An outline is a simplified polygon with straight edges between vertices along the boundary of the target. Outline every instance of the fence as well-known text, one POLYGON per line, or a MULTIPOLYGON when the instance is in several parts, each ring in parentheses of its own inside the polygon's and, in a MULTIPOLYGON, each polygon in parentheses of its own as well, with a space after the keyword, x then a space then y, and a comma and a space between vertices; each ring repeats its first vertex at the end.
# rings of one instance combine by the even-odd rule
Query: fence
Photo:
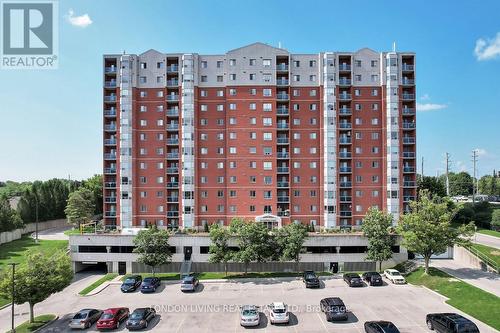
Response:
MULTIPOLYGON (((35 232, 36 228, 36 223, 27 223, 24 228, 0 233, 0 244, 7 243, 21 238, 25 234, 35 232)), ((62 227, 68 225, 67 220, 65 219, 60 219, 56 220, 53 220, 41 222, 38 223, 38 230, 41 231, 49 229, 54 228, 62 227)))

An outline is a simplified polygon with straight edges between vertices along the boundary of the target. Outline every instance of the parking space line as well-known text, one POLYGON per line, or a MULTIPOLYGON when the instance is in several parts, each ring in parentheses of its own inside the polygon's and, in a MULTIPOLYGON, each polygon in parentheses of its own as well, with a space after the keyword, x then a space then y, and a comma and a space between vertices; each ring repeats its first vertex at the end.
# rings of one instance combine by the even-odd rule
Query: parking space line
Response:
POLYGON ((184 317, 179 324, 179 325, 176 330, 176 333, 181 332, 179 331, 187 316, 184 316, 184 317))
POLYGON ((320 315, 318 314, 320 313, 316 313, 316 314, 318 317, 318 318, 322 324, 323 328, 324 328, 325 332, 328 332, 328 330, 320 315))

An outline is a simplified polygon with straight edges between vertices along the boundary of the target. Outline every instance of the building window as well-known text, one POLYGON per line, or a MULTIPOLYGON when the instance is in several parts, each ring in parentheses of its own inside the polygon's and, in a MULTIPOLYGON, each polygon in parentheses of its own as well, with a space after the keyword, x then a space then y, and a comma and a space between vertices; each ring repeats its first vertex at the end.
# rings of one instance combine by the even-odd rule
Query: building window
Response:
POLYGON ((271 59, 263 59, 263 66, 266 67, 270 67, 271 65, 271 59))

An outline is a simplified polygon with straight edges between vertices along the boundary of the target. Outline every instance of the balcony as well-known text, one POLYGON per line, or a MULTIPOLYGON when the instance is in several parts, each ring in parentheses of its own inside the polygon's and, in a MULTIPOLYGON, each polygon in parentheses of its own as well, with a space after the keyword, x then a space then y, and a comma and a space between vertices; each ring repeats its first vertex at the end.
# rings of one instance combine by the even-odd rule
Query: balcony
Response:
POLYGON ((166 185, 167 188, 178 188, 179 186, 179 182, 167 182, 166 185))
POLYGON ((171 65, 167 66, 167 73, 178 73, 179 69, 178 65, 171 65))
POLYGON ((179 157, 179 153, 177 152, 170 152, 172 153, 167 153, 166 156, 167 159, 178 159, 179 157))
POLYGON ((339 128, 342 129, 352 129, 352 123, 346 122, 340 122, 339 124, 339 128))
POLYGON ((105 203, 115 203, 117 202, 117 198, 115 196, 111 196, 109 197, 105 197, 104 200, 105 203))
POLYGON ((166 143, 168 144, 166 145, 178 145, 179 143, 179 139, 177 138, 168 138, 166 143))
POLYGON ((339 151, 339 157, 342 158, 349 158, 349 160, 352 156, 352 153, 350 152, 341 151, 340 153, 339 151))
POLYGON ((416 142, 416 141, 415 137, 403 137, 403 144, 415 144, 416 142))
POLYGON ((170 167, 166 168, 166 173, 169 174, 178 174, 179 172, 179 171, 178 167, 170 167))
POLYGON ((281 182, 277 182, 277 187, 280 188, 288 188, 289 186, 289 182, 285 181, 279 181, 281 182))
POLYGON ((104 131, 116 131, 116 124, 105 124, 104 127, 104 131))
POLYGON ((340 188, 348 188, 352 187, 352 182, 350 181, 346 181, 344 182, 340 182, 339 185, 340 188))
POLYGON ((339 85, 342 86, 350 86, 351 84, 351 79, 345 78, 340 78, 339 81, 339 85))
POLYGON ((289 99, 289 95, 285 93, 278 93, 276 96, 277 100, 282 101, 288 101, 289 99))
POLYGON ((116 160, 116 155, 117 157, 116 153, 104 153, 104 160, 116 160))
POLYGON ((351 137, 340 137, 339 139, 339 143, 342 144, 351 144, 352 142, 352 141, 351 137))
POLYGON ((414 65, 411 65, 403 63, 402 67, 402 71, 406 72, 410 71, 414 71, 414 65))
POLYGON ((169 130, 178 130, 179 126, 179 124, 175 123, 169 123, 168 125, 167 123, 166 129, 169 130))
POLYGON ((289 138, 287 137, 278 137, 277 139, 277 143, 280 144, 289 144, 289 138))
POLYGON ((289 173, 289 167, 278 167, 277 169, 277 173, 289 173))
POLYGON ((416 153, 414 152, 402 152, 403 159, 404 158, 414 158, 416 157, 416 153))
POLYGON ((277 214, 277 216, 282 217, 289 217, 289 215, 290 215, 288 211, 278 211, 277 214))
POLYGON ((409 79, 403 78, 402 83, 403 86, 411 86, 415 84, 415 80, 411 79, 409 79))
POLYGON ((351 65, 347 64, 339 64, 339 71, 351 71, 351 65))
POLYGON ((414 196, 403 196, 403 201, 405 202, 414 201, 416 197, 414 196))
POLYGON ((403 183, 403 187, 415 187, 417 186, 416 181, 404 181, 403 183))
POLYGON ((116 217, 116 211, 106 211, 104 215, 106 216, 104 217, 116 217))
POLYGON ((117 70, 117 68, 113 66, 114 67, 105 67, 105 73, 108 74, 116 74, 117 70))
POLYGON ((167 211, 167 217, 178 217, 179 215, 179 211, 167 211))
POLYGON ((288 71, 289 67, 287 64, 281 63, 283 64, 277 64, 276 69, 278 71, 288 71))
POLYGON ((279 196, 277 197, 277 201, 278 203, 282 202, 281 203, 285 202, 289 202, 289 197, 287 196, 279 196))
POLYGON ((171 94, 166 96, 167 98, 166 97, 167 102, 178 102, 179 100, 179 95, 177 94, 171 94))
POLYGON ((117 100, 116 96, 114 95, 107 95, 109 96, 104 96, 104 102, 111 103, 115 103, 117 100))
POLYGON ((416 128, 416 124, 415 123, 407 122, 403 122, 402 124, 402 128, 406 130, 411 130, 416 128))
POLYGON ((402 96, 402 100, 405 101, 413 100, 415 99, 415 95, 413 94, 407 93, 403 93, 402 96))
POLYGON ((289 84, 289 80, 287 79, 277 79, 276 83, 278 87, 279 86, 287 86, 289 84))
POLYGON ((289 124, 287 123, 277 123, 277 128, 280 129, 289 129, 289 124))
POLYGON ((117 144, 117 140, 115 139, 104 139, 104 145, 107 146, 112 146, 117 144))
POLYGON ((352 95, 350 94, 344 93, 337 95, 339 96, 339 100, 344 101, 350 101, 352 99, 352 95))
POLYGON ((116 174, 116 168, 104 168, 104 174, 116 174))
POLYGON ((402 114, 405 115, 415 115, 415 109, 413 108, 403 108, 402 110, 402 114))
POLYGON ((280 115, 289 115, 289 109, 286 107, 278 107, 277 110, 277 114, 280 115))
POLYGON ((406 173, 414 173, 415 171, 415 167, 405 166, 407 167, 403 167, 403 172, 406 173))
POLYGON ((104 83, 104 87, 107 88, 112 88, 112 89, 116 88, 116 81, 105 81, 104 83))
POLYGON ((352 216, 352 212, 350 211, 340 211, 340 216, 343 217, 350 217, 352 216))
POLYGON ((340 202, 346 202, 344 203, 352 202, 352 197, 350 196, 340 196, 339 199, 340 202))
POLYGON ((104 110, 104 116, 107 117, 116 117, 116 109, 107 109, 109 110, 104 110))
POLYGON ((339 173, 350 173, 352 172, 352 168, 350 167, 339 167, 339 173))
POLYGON ((179 197, 177 196, 170 196, 168 197, 167 198, 167 202, 175 203, 179 202, 179 197))
POLYGON ((177 80, 167 80, 166 83, 167 87, 178 87, 179 85, 179 81, 177 80))
POLYGON ((105 182, 104 185, 105 188, 116 188, 116 182, 105 182))
POLYGON ((289 157, 289 153, 287 152, 278 152, 277 154, 277 158, 282 159, 288 159, 289 157))
POLYGON ((339 115, 352 115, 352 111, 351 108, 340 108, 339 111, 339 115))
POLYGON ((168 109, 166 114, 168 118, 169 117, 178 117, 179 115, 179 110, 177 109, 168 109))

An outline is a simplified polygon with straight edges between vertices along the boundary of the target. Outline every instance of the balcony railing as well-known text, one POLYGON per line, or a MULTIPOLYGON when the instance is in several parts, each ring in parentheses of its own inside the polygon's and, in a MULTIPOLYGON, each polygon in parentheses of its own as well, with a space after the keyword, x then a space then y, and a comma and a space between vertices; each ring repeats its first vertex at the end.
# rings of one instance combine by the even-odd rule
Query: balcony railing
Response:
POLYGON ((171 196, 167 197, 167 202, 179 202, 179 197, 177 196, 171 196))
POLYGON ((116 188, 116 182, 105 182, 104 185, 105 188, 116 188))
POLYGON ((106 146, 112 145, 116 145, 117 141, 116 139, 104 139, 104 145, 108 145, 106 146))
POLYGON ((339 110, 339 114, 342 115, 351 115, 352 113, 352 112, 351 108, 340 108, 339 110))
POLYGON ((170 167, 166 168, 166 173, 172 174, 176 174, 180 172, 179 171, 178 167, 170 167))
POLYGON ((289 202, 289 197, 287 196, 278 196, 277 198, 277 202, 289 202))
POLYGON ((352 157, 352 153, 350 152, 346 152, 342 151, 340 152, 339 153, 339 157, 342 158, 350 158, 352 157))
POLYGON ((343 101, 347 101, 352 99, 352 95, 351 94, 347 94, 343 93, 344 94, 340 94, 338 95, 340 100, 343 101))
POLYGON ((415 172, 415 167, 403 167, 403 172, 407 173, 411 173, 415 172))
POLYGON ((105 81, 104 83, 104 87, 107 88, 116 88, 116 81, 105 81))
POLYGON ((413 108, 403 108, 402 110, 402 114, 405 115, 415 115, 415 109, 413 108))
POLYGON ((166 81, 167 87, 177 87, 179 85, 179 81, 177 80, 168 80, 166 81))
POLYGON ((276 95, 278 101, 279 100, 289 100, 289 95, 284 93, 280 93, 276 95))
POLYGON ((167 188, 178 188, 179 186, 179 182, 167 182, 166 185, 167 188))
POLYGON ((403 78, 402 83, 402 85, 414 85, 415 83, 416 82, 412 79, 407 79, 403 78))
POLYGON ((277 158, 284 159, 289 158, 289 153, 287 152, 278 152, 277 154, 277 158))
POLYGON ((350 173, 352 172, 352 168, 350 167, 339 167, 339 172, 342 173, 350 173))
POLYGON ((288 71, 288 67, 289 68, 287 64, 279 64, 276 66, 276 70, 279 71, 288 71))
POLYGON ((277 170, 278 173, 289 173, 289 167, 278 167, 277 170))
POLYGON ((404 129, 414 129, 416 128, 416 124, 415 123, 403 122, 402 127, 404 129))
POLYGON ((289 182, 285 181, 279 181, 281 182, 277 182, 277 187, 280 188, 285 188, 289 187, 289 182))
POLYGON ((342 144, 351 144, 352 142, 352 141, 351 137, 340 137, 339 139, 339 143, 342 144))
POLYGON ((104 110, 104 116, 109 117, 115 117, 116 115, 116 109, 107 109, 109 110, 104 110))
POLYGON ((414 152, 402 152, 403 159, 404 158, 414 158, 416 157, 416 153, 414 152))
POLYGON ((116 131, 116 125, 114 124, 105 124, 104 126, 104 130, 107 131, 116 131))
POLYGON ((414 69, 414 65, 404 64, 402 66, 402 70, 405 71, 413 71, 414 69))
POLYGON ((178 145, 179 143, 179 139, 177 138, 168 138, 167 141, 167 145, 178 145))
POLYGON ((117 198, 114 196, 110 197, 105 197, 104 200, 105 203, 115 203, 117 202, 117 198))
POLYGON ((104 96, 104 101, 107 102, 116 102, 117 98, 115 95, 110 96, 108 95, 109 96, 104 96))
POLYGON ((167 95, 166 98, 167 96, 167 101, 171 101, 175 102, 179 101, 179 95, 177 94, 173 95, 167 95))
POLYGON ((166 129, 169 130, 178 130, 179 126, 179 124, 175 123, 169 123, 168 125, 167 123, 166 129))
POLYGON ((346 182, 340 182, 339 184, 340 188, 348 188, 352 187, 352 182, 348 181, 346 182))
POLYGON ((171 152, 173 153, 167 153, 166 156, 167 159, 178 159, 179 157, 179 153, 175 152, 171 152))
POLYGON ((178 217, 179 215, 179 211, 167 211, 167 217, 178 217))
POLYGON ((289 142, 289 138, 285 137, 278 137, 277 139, 277 143, 280 144, 288 144, 289 142))
POLYGON ((414 144, 416 143, 416 139, 413 137, 403 137, 403 144, 414 144))
POLYGON ((340 211, 340 216, 343 217, 350 217, 352 216, 352 212, 350 211, 340 211))
POLYGON ((415 200, 415 196, 403 196, 403 201, 406 202, 413 201, 415 200))
POLYGON ((116 217, 116 211, 106 211, 105 213, 105 217, 116 217))
POLYGON ((413 94, 405 93, 403 94, 402 95, 402 100, 413 100, 415 99, 415 95, 413 94))
POLYGON ((339 199, 340 202, 352 202, 352 197, 350 196, 340 196, 339 199))
POLYGON ((340 78, 339 81, 339 85, 345 85, 343 86, 351 85, 351 79, 344 78, 340 78))
POLYGON ((179 116, 179 110, 177 109, 168 109, 166 114, 168 115, 166 116, 171 116, 175 117, 179 116))
POLYGON ((416 187, 416 181, 404 181, 403 184, 404 187, 416 187))
POLYGON ((178 65, 171 65, 167 67, 167 73, 176 73, 180 70, 179 69, 178 65))
POLYGON ((287 79, 277 79, 276 83, 277 83, 278 86, 285 86, 289 84, 289 80, 287 79))
POLYGON ((105 73, 111 73, 109 74, 115 73, 117 72, 117 68, 115 67, 105 67, 105 73))
POLYGON ((350 71, 351 69, 351 65, 347 64, 339 64, 339 71, 350 71))
POLYGON ((104 168, 104 174, 116 174, 116 168, 104 168))
POLYGON ((285 107, 279 107, 277 110, 277 114, 280 115, 288 115, 289 113, 289 109, 285 107))
POLYGON ((280 129, 287 129, 289 128, 289 124, 287 123, 277 123, 277 128, 280 129))
POLYGON ((104 153, 104 159, 107 160, 116 160, 117 155, 115 154, 117 153, 104 153))
POLYGON ((339 124, 339 128, 344 129, 351 129, 352 127, 352 123, 344 122, 340 122, 339 124))

